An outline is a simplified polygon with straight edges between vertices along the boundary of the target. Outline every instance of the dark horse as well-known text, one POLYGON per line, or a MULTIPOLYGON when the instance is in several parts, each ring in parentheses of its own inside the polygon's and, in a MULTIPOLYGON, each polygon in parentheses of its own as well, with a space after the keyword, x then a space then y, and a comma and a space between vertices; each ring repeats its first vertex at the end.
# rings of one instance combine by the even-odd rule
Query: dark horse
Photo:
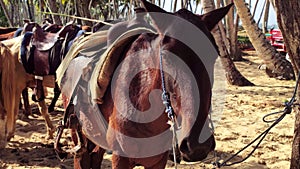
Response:
MULTIPOLYGON (((77 116, 82 125, 83 133, 96 144, 102 147, 113 151, 112 168, 117 169, 129 169, 138 165, 155 169, 165 168, 171 146, 177 142, 172 140, 172 133, 169 127, 174 125, 165 112, 165 108, 160 96, 162 88, 169 93, 168 107, 172 104, 173 115, 177 118, 175 128, 178 132, 178 148, 184 161, 201 161, 215 148, 215 140, 206 122, 210 109, 211 103, 213 67, 218 54, 215 40, 210 32, 221 19, 225 16, 232 5, 218 9, 206 14, 198 16, 184 8, 174 13, 169 13, 145 0, 141 0, 142 4, 151 17, 153 25, 158 33, 143 33, 130 37, 130 43, 126 43, 122 51, 114 51, 120 56, 111 63, 116 68, 110 76, 106 71, 104 75, 105 79, 99 75, 96 82, 101 90, 105 87, 105 81, 111 82, 102 98, 89 98, 89 92, 81 88, 77 92, 76 98, 73 103, 77 106, 77 116), (101 100, 98 105, 98 111, 87 105, 95 100, 101 100), (104 119, 107 123, 104 133, 105 125, 104 119)), ((92 157, 90 163, 94 163, 92 157)), ((94 168, 90 166, 86 168, 94 168)))

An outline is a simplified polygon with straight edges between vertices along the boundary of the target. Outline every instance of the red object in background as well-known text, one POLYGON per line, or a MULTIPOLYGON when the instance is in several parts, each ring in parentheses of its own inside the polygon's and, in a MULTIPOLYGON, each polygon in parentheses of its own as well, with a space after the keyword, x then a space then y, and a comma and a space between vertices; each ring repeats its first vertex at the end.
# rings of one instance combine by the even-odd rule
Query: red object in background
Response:
POLYGON ((269 34, 266 34, 267 41, 268 39, 273 47, 274 46, 278 52, 282 52, 286 53, 286 47, 284 43, 283 37, 281 31, 278 29, 271 29, 269 34))

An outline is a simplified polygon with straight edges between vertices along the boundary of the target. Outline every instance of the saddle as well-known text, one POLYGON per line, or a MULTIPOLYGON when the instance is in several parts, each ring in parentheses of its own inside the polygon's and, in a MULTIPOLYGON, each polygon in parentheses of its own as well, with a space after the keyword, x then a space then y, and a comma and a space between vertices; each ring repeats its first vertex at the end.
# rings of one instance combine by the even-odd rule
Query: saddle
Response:
POLYGON ((50 24, 45 26, 44 27, 43 29, 47 32, 54 33, 56 33, 61 30, 62 26, 60 26, 56 24, 50 24))
POLYGON ((55 87, 55 82, 54 78, 56 69, 60 64, 66 52, 65 48, 68 42, 72 40, 76 35, 79 30, 79 28, 71 24, 64 26, 61 30, 56 33, 45 32, 40 26, 36 24, 32 31, 33 32, 27 32, 25 33, 21 43, 21 60, 25 69, 27 73, 35 75, 36 83, 36 87, 41 88, 42 82, 39 82, 44 80, 44 77, 48 77, 48 84, 43 83, 48 87, 55 87), (49 81, 50 78, 52 82, 49 81))
POLYGON ((97 62, 93 72, 92 71, 91 79, 89 82, 89 84, 91 92, 91 96, 92 100, 97 100, 98 102, 96 103, 101 104, 102 102, 102 98, 103 98, 109 84, 118 62, 122 53, 126 48, 126 44, 131 44, 131 43, 136 37, 137 36, 143 33, 156 33, 151 29, 143 27, 140 27, 129 30, 118 37, 108 48, 101 56, 98 62, 97 62))
POLYGON ((78 138, 72 140, 80 140, 75 143, 76 147, 68 152, 73 152, 76 156, 80 156, 84 152, 88 151, 85 147, 82 132, 89 136, 92 136, 91 141, 106 144, 105 133, 107 129, 107 124, 103 116, 99 114, 96 117, 92 115, 99 113, 94 111, 95 107, 91 108, 91 103, 96 100, 98 104, 105 92, 111 80, 112 75, 118 63, 122 56, 122 52, 142 33, 148 32, 155 33, 151 30, 146 28, 135 28, 137 29, 130 30, 121 35, 110 47, 107 47, 105 42, 106 38, 106 32, 97 32, 96 35, 97 39, 104 39, 96 43, 92 38, 73 46, 68 54, 74 54, 71 56, 65 56, 67 57, 64 61, 67 66, 60 66, 60 73, 58 73, 59 84, 63 95, 66 99, 66 109, 63 120, 60 124, 54 146, 57 154, 60 159, 63 159, 67 157, 67 153, 61 149, 61 145, 59 141, 64 129, 71 128, 75 131, 78 138), (81 100, 79 101, 73 101, 74 98, 81 100), (82 47, 88 47, 85 49, 82 47))

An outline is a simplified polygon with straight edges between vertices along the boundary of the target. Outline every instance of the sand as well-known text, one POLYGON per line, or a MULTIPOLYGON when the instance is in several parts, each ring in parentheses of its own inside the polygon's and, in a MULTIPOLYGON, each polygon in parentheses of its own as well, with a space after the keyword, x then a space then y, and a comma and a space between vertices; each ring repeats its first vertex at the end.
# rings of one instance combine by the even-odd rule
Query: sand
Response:
MULTIPOLYGON (((224 110, 215 128, 215 135, 217 144, 216 153, 221 159, 225 159, 234 154, 247 144, 270 125, 262 121, 262 117, 266 114, 274 111, 283 110, 283 102, 292 96, 295 81, 283 81, 268 77, 263 71, 258 69, 258 65, 262 63, 254 51, 247 51, 244 57, 249 61, 235 62, 236 66, 244 76, 257 86, 247 87, 227 86, 226 91, 226 98, 224 110)), ((43 118, 39 116, 26 119, 20 117, 17 121, 17 126, 14 138, 8 144, 5 149, 0 151, 0 168, 18 169, 23 168, 36 168, 40 169, 47 168, 72 168, 72 156, 63 162, 58 160, 53 149, 53 140, 46 140, 46 133, 43 118)), ((294 117, 294 113, 286 116, 284 120, 271 130, 269 134, 251 157, 244 162, 236 165, 224 168, 240 168, 262 169, 266 168, 279 169, 288 169, 291 156, 291 148, 293 135, 294 117)), ((192 163, 182 162, 178 165, 178 169, 212 168, 211 162, 215 159, 210 159, 203 162, 198 162, 192 163)), ((57 124, 62 117, 63 110, 62 101, 59 99, 55 112, 50 114, 53 124, 57 124)), ((111 155, 106 154, 103 163, 102 168, 111 168, 111 155)), ((69 134, 65 134, 61 143, 72 145, 69 134)), ((239 160, 247 155, 249 150, 237 156, 234 160, 239 160)), ((47 101, 49 103, 53 94, 50 89, 47 101)), ((169 161, 167 167, 172 169, 173 163, 169 161)))

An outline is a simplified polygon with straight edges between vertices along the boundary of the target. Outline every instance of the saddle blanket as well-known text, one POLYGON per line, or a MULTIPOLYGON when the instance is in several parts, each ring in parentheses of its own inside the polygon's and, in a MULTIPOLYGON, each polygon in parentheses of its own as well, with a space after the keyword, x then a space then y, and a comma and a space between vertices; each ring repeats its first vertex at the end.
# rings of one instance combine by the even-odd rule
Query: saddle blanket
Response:
POLYGON ((124 33, 113 42, 110 46, 106 47, 107 32, 98 32, 82 39, 74 43, 67 55, 58 69, 56 73, 57 75, 57 80, 63 94, 69 101, 72 96, 77 85, 80 80, 86 73, 86 69, 88 69, 90 73, 90 79, 87 79, 88 84, 88 90, 87 91, 90 98, 89 100, 94 104, 96 103, 95 100, 100 100, 102 99, 109 84, 113 73, 119 59, 123 55, 119 51, 123 51, 124 47, 134 39, 138 35, 145 33, 155 33, 152 29, 146 28, 135 28, 124 33), (94 36, 99 38, 92 37, 94 36), (86 67, 91 66, 88 68, 86 67))

